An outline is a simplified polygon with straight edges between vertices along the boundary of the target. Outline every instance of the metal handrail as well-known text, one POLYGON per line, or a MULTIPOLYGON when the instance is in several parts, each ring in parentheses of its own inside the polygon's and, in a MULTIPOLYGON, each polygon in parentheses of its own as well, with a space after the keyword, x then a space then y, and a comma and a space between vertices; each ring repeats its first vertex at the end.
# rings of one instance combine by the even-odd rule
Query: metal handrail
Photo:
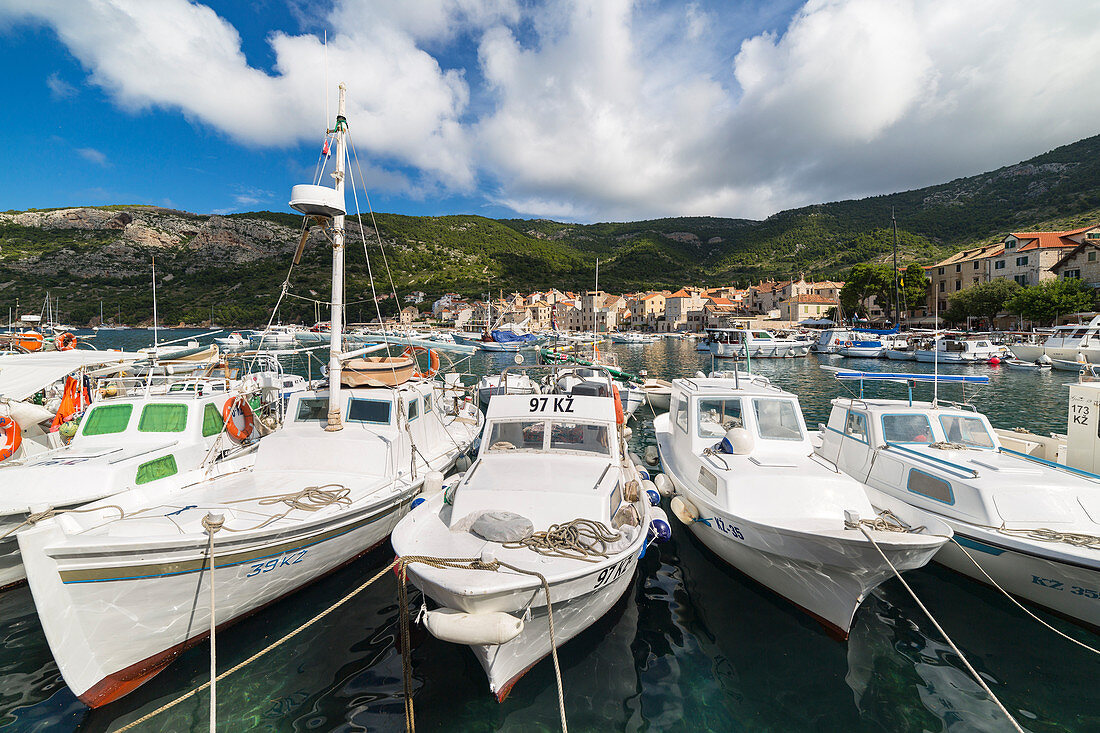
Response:
POLYGON ((940 458, 929 456, 899 444, 886 442, 884 447, 888 449, 896 449, 912 455, 918 458, 945 466, 953 470, 961 473, 968 478, 978 478, 980 474, 976 469, 969 468, 940 458))

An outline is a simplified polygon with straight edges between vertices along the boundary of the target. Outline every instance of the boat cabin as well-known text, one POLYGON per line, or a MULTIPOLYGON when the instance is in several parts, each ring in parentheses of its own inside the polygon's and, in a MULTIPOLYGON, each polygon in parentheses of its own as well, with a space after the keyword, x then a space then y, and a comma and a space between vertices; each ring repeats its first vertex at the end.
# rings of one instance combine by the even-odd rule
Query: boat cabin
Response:
POLYGON ((610 527, 624 502, 623 463, 613 400, 603 397, 583 395, 498 395, 489 403, 480 451, 476 460, 454 491, 452 523, 485 510, 506 511, 530 518, 537 529, 581 517, 596 519, 610 527))
POLYGON ((681 444, 686 439, 693 454, 720 443, 730 428, 743 428, 753 437, 753 450, 766 452, 770 449, 786 452, 794 449, 794 444, 805 442, 809 445, 804 421, 797 397, 762 379, 741 377, 737 388, 732 379, 676 379, 669 413, 670 427, 676 443, 681 444))

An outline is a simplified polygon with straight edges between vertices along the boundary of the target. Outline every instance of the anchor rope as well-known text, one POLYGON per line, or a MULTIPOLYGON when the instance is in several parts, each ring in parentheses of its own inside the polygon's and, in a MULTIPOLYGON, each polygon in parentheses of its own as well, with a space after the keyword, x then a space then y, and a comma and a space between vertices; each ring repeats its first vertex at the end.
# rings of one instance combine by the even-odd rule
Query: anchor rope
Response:
POLYGON ((859 529, 875 548, 891 570, 962 662, 972 676, 1005 716, 1018 733, 1025 733, 1024 730, 999 699, 946 632, 903 577, 865 527, 860 524, 859 529))
POLYGON ((587 562, 596 562, 608 556, 608 546, 624 537, 621 533, 610 530, 601 522, 582 518, 578 518, 562 524, 553 524, 545 531, 534 532, 531 536, 515 541, 502 543, 503 548, 512 549, 526 548, 546 557, 581 560, 587 562))

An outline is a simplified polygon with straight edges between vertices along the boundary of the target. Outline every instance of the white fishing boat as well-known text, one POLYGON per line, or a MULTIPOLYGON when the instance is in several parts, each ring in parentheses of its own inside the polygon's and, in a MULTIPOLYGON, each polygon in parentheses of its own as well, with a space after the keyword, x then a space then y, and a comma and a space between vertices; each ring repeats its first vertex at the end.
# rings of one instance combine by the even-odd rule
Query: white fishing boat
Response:
POLYGON ((302 333, 308 333, 303 327, 294 325, 272 324, 263 331, 251 334, 249 338, 249 346, 254 349, 260 349, 291 346, 297 343, 297 334, 302 333))
POLYGON ((465 568, 440 568, 424 564, 409 564, 408 577, 439 607, 426 612, 424 622, 430 632, 445 641, 469 645, 487 675, 491 692, 502 701, 519 677, 551 652, 552 640, 560 647, 599 619, 632 585, 637 563, 651 533, 667 537, 668 527, 660 508, 652 506, 634 462, 626 455, 623 426, 610 399, 594 396, 564 396, 559 394, 535 397, 500 395, 490 402, 482 445, 476 461, 460 480, 409 513, 393 531, 392 543, 397 556, 426 556, 442 558, 479 558, 484 564, 507 563, 495 572, 465 568), (577 531, 581 543, 565 548, 553 544, 553 536, 567 530, 577 531), (550 612, 539 575, 546 579, 552 604, 553 632, 549 625, 550 612), (554 549, 541 549, 531 540, 536 531, 554 549))
MULTIPOLYGON (((937 516, 951 527, 955 538, 938 553, 935 560, 984 584, 991 580, 1008 592, 1093 627, 1100 627, 1100 490, 1099 466, 1093 462, 1097 445, 1097 386, 1086 382, 1070 399, 1070 443, 1081 459, 1064 465, 1006 447, 983 414, 954 403, 860 398, 836 398, 818 454, 880 492, 937 516)), ((905 383, 941 383, 986 384, 987 376, 882 375, 840 372, 837 378, 852 381, 884 380, 905 383)), ((1027 435, 1021 435, 1012 442, 1024 443, 1027 435)))
MULTIPOLYGON (((1019 359, 1011 358, 1001 359, 1000 364, 1010 369, 1041 372, 1046 371, 1050 371, 1052 367, 1051 363, 1035 362, 1027 362, 1019 359)), ((1079 371, 1080 366, 1076 367, 1079 371)))
POLYGON ((6 460, 0 474, 4 489, 0 498, 0 544, 0 588, 22 581, 25 575, 14 532, 28 521, 29 516, 49 510, 67 510, 138 487, 145 492, 165 482, 177 485, 180 477, 214 463, 241 469, 250 464, 261 426, 253 421, 250 408, 225 407, 239 395, 223 393, 202 395, 181 393, 103 400, 91 406, 84 414, 70 443, 35 454, 6 460), (235 438, 227 435, 223 417, 233 409, 248 409, 247 421, 242 415, 235 438))
POLYGON ((635 385, 643 392, 644 402, 654 413, 669 410, 672 388, 672 383, 666 380, 646 377, 642 383, 635 385))
POLYGON ((806 356, 811 348, 811 343, 798 339, 779 339, 769 331, 761 329, 716 328, 707 330, 712 355, 721 358, 765 358, 777 358, 806 356))
POLYGON ((61 405, 66 381, 70 376, 82 385, 86 377, 121 373, 143 355, 135 353, 82 350, 0 355, 0 442, 0 467, 62 445, 60 437, 52 424, 61 405))
POLYGON ((1054 359, 1075 362, 1081 360, 1100 365, 1100 316, 1095 316, 1086 324, 1075 324, 1056 327, 1051 335, 1045 338, 1042 344, 1026 343, 1012 344, 1009 348, 1015 357, 1024 361, 1036 361, 1045 356, 1054 359))
POLYGON ((875 339, 857 338, 861 335, 856 333, 857 339, 847 341, 836 351, 842 356, 853 358, 878 358, 882 356, 886 350, 885 344, 880 339, 875 339))
POLYGON ((894 501, 891 506, 876 505, 861 483, 842 474, 816 457, 796 396, 767 383, 725 379, 676 379, 671 412, 653 420, 662 467, 674 486, 673 511, 706 546, 731 565, 811 614, 829 629, 846 638, 856 611, 867 594, 894 574, 879 552, 880 548, 900 572, 925 565, 951 535, 941 522, 894 501))
POLYGON ((615 332, 608 334, 609 339, 614 343, 632 345, 641 345, 653 343, 657 340, 657 336, 630 331, 623 331, 621 332, 615 332))
POLYGON ((442 383, 425 374, 399 379, 410 357, 359 357, 386 349, 387 345, 343 352, 344 288, 344 186, 347 151, 344 88, 341 84, 336 124, 335 189, 316 185, 294 186, 290 205, 313 220, 321 219, 334 241, 328 388, 292 394, 283 428, 260 441, 253 467, 176 487, 142 486, 72 513, 55 517, 18 534, 42 627, 64 681, 85 704, 95 708, 123 696, 160 671, 183 650, 205 639, 213 626, 223 627, 305 586, 384 541, 429 478, 437 484, 479 434, 480 414, 471 403, 445 399, 442 383), (375 369, 385 359, 393 359, 394 369, 387 372, 375 369))

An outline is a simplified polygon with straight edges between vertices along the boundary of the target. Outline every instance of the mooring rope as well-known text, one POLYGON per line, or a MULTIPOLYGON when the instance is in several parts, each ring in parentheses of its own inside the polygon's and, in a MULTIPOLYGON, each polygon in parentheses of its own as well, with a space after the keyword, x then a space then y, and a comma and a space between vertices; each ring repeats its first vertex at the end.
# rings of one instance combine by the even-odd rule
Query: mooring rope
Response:
POLYGON ((1020 733, 1025 733, 1024 730, 999 699, 953 641, 906 581, 865 527, 860 523, 859 529, 875 548, 894 574, 959 658, 972 676, 1010 722, 1014 729, 1020 733))
POLYGON ((510 549, 527 548, 543 556, 595 562, 608 556, 607 546, 623 538, 622 534, 608 529, 602 522, 579 518, 565 523, 552 525, 545 531, 536 532, 524 539, 511 542, 502 543, 503 547, 510 549))
POLYGON ((861 519, 857 522, 845 521, 845 529, 854 529, 862 527, 868 527, 877 531, 909 533, 921 533, 927 528, 923 525, 914 527, 906 523, 889 509, 882 509, 874 519, 861 519))
MULTIPOLYGON (((218 682, 270 652, 335 611, 398 566, 398 560, 389 563, 374 576, 346 595, 334 604, 284 636, 216 677, 213 681, 218 682)), ((123 733, 149 720, 197 694, 210 686, 212 682, 206 682, 175 699, 165 704, 136 720, 116 730, 115 733, 123 733)))
POLYGON ((1018 607, 1039 623, 1060 636, 1095 654, 1100 655, 1100 650, 1093 647, 1072 637, 1056 628, 1042 619, 1021 603, 993 579, 980 565, 977 561, 956 538, 952 537, 952 541, 970 560, 990 583, 1018 607))
POLYGON ((209 567, 210 615, 210 630, 209 634, 210 650, 210 686, 209 727, 210 733, 216 733, 216 680, 216 628, 215 585, 214 573, 215 569, 214 540, 214 535, 224 525, 224 516, 208 513, 202 520, 202 525, 209 535, 208 549, 209 567))
POLYGON ((410 556, 398 558, 400 580, 399 589, 399 602, 401 606, 401 633, 403 656, 403 673, 405 688, 406 714, 406 725, 409 733, 415 733, 415 725, 411 685, 411 658, 409 628, 407 592, 407 566, 417 563, 441 569, 460 569, 498 572, 502 567, 517 573, 537 578, 540 582, 545 596, 552 658, 555 672, 560 715, 563 733, 568 733, 562 679, 557 650, 557 644, 549 584, 544 575, 535 571, 528 570, 497 560, 485 562, 478 558, 441 558, 429 556, 410 556))
POLYGON ((26 519, 18 525, 8 530, 0 535, 0 539, 3 539, 27 526, 31 526, 47 519, 69 513, 80 513, 95 512, 107 509, 116 509, 119 513, 121 518, 126 516, 125 512, 120 506, 111 504, 88 508, 55 509, 51 508, 37 513, 30 513, 26 519))

